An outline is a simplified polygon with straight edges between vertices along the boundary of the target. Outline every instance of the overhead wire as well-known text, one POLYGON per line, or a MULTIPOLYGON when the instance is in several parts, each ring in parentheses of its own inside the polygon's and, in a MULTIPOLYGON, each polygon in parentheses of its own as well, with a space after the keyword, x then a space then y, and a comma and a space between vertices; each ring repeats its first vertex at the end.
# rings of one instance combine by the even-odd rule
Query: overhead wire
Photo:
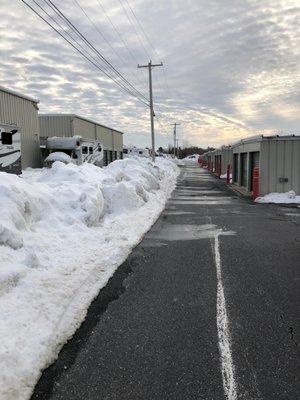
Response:
MULTIPOLYGON (((150 47, 153 51, 159 60, 160 56, 158 52, 155 48, 145 30, 142 23, 141 22, 131 6, 128 0, 125 0, 126 3, 130 11, 140 28, 143 35, 148 43, 150 47)), ((167 80, 165 71, 165 67, 163 65, 163 73, 166 86, 166 88, 171 99, 171 96, 169 86, 167 80)))
POLYGON ((144 45, 139 32, 138 31, 135 27, 135 26, 130 17, 122 1, 123 0, 118 0, 125 14, 127 19, 132 27, 135 33, 146 56, 147 57, 148 57, 150 61, 151 57, 151 56, 148 51, 144 45))
POLYGON ((146 100, 148 99, 132 85, 117 69, 113 66, 111 62, 98 51, 90 42, 74 25, 54 3, 50 0, 43 0, 46 2, 51 6, 55 8, 55 12, 60 14, 64 19, 71 29, 76 31, 84 42, 91 48, 95 51, 100 58, 115 74, 123 80, 135 91, 146 100))
MULTIPOLYGON (((68 35, 72 40, 69 39, 46 19, 46 18, 25 0, 20 0, 30 9, 49 26, 71 46, 83 57, 90 63, 104 74, 110 79, 125 92, 136 98, 145 105, 149 107, 148 99, 142 94, 138 92, 138 90, 126 80, 122 82, 118 80, 113 76, 111 75, 111 71, 107 72, 104 67, 99 64, 91 54, 86 51, 80 43, 69 34, 68 35), (129 85, 124 83, 129 83, 129 85)), ((36 5, 53 21, 53 17, 38 3, 34 0, 33 0, 36 5)), ((106 59, 92 46, 88 46, 93 49, 102 60, 106 59)), ((66 30, 55 20, 58 27, 66 34, 67 34, 66 30)), ((112 71, 121 78, 123 76, 115 69, 112 71)), ((84 36, 74 27, 77 32, 84 38, 84 36)), ((85 44, 89 41, 84 40, 85 44)), ((46 2, 46 0, 43 1, 46 2)))
MULTIPOLYGON (((104 34, 101 31, 91 18, 89 16, 78 0, 73 0, 85 16, 89 22, 97 32, 99 35, 106 43, 112 51, 121 62, 123 66, 127 69, 128 69, 128 65, 123 57, 120 53, 116 51, 115 47, 111 45, 111 44, 104 34)), ((139 80, 137 75, 135 75, 135 78, 141 86, 142 84, 143 83, 139 80)))
MULTIPOLYGON (((137 37, 139 41, 141 46, 143 49, 146 56, 150 59, 152 58, 143 42, 143 38, 142 37, 136 28, 134 23, 132 19, 130 18, 122 0, 118 0, 118 1, 122 8, 128 21, 137 37)), ((150 42, 149 38, 146 35, 145 31, 142 27, 142 24, 138 21, 137 17, 132 8, 127 0, 125 0, 127 5, 135 19, 138 23, 144 33, 144 35, 150 46, 154 51, 157 55, 159 57, 157 52, 154 48, 154 47, 150 42)), ((157 84, 161 93, 164 93, 161 83, 156 73, 153 77, 154 80, 157 84)), ((159 107, 156 102, 156 105, 159 109, 159 107)))

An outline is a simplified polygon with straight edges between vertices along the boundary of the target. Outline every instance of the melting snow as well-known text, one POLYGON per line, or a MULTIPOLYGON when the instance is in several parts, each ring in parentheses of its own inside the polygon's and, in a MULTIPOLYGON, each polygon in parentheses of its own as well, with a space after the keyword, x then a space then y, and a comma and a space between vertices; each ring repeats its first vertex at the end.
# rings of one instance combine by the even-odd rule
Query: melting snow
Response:
POLYGON ((53 362, 62 346, 74 333, 84 319, 88 308, 93 299, 153 223, 164 208, 167 199, 174 188, 179 169, 173 162, 159 158, 155 166, 143 158, 116 161, 102 169, 90 164, 79 166, 56 162, 51 169, 25 171, 22 177, 0 172, 0 206, 1 210, 0 229, 0 400, 15 400, 28 399, 43 369, 53 362))

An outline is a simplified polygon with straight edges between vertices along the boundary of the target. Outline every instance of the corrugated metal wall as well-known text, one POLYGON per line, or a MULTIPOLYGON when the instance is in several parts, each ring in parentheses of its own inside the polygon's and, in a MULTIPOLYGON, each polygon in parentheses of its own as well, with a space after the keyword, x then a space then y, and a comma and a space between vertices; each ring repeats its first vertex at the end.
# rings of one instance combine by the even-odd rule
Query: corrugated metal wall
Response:
POLYGON ((114 146, 114 150, 119 152, 123 151, 123 134, 119 132, 115 131, 113 131, 114 146))
POLYGON ((41 155, 39 145, 38 114, 37 104, 30 100, 22 98, 10 93, 0 90, 0 122, 10 124, 14 124, 20 127, 21 137, 22 169, 29 167, 41 167, 41 155))
POLYGON ((74 117, 73 119, 72 117, 73 131, 73 135, 79 135, 86 139, 96 139, 96 124, 79 118, 78 117, 74 117))
POLYGON ((49 116, 39 115, 39 121, 40 137, 54 137, 52 136, 64 137, 62 136, 68 137, 72 136, 71 123, 71 116, 49 116))
POLYGON ((263 140, 262 147, 260 173, 261 177, 260 190, 262 195, 272 192, 286 192, 293 189, 298 194, 300 194, 300 137, 294 137, 294 138, 267 140, 263 140))
POLYGON ((111 129, 98 125, 96 127, 96 131, 97 139, 101 141, 105 150, 113 150, 113 138, 111 129))
POLYGON ((97 139, 101 141, 105 150, 116 151, 121 152, 123 149, 123 135, 119 132, 93 122, 82 119, 78 116, 66 115, 53 115, 48 116, 44 115, 39 115, 40 127, 40 137, 63 136, 68 136, 79 135, 87 139, 97 139))

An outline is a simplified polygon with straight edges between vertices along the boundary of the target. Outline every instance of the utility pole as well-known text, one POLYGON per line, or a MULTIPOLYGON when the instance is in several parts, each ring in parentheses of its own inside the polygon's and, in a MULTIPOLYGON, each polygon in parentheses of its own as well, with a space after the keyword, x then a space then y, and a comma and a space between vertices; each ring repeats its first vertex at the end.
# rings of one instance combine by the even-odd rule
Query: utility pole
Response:
POLYGON ((177 159, 179 156, 179 147, 178 149, 179 145, 178 147, 179 139, 176 139, 176 145, 177 159))
POLYGON ((152 64, 152 63, 151 59, 150 62, 146 65, 138 65, 138 68, 148 68, 149 76, 149 87, 150 107, 150 111, 151 131, 151 137, 152 157, 152 161, 155 162, 155 144, 154 123, 154 115, 155 117, 153 106, 153 101, 152 80, 152 68, 156 67, 163 66, 163 63, 157 64, 152 64))
POLYGON ((176 139, 177 141, 176 136, 176 130, 177 126, 181 125, 177 123, 175 123, 171 125, 174 126, 174 159, 176 156, 176 139))

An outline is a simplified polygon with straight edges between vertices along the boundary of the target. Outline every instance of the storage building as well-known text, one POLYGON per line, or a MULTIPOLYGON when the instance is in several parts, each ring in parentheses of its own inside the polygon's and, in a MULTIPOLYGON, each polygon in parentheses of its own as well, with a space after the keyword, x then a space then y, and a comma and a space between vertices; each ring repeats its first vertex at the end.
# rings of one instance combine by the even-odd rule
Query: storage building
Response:
POLYGON ((208 171, 214 172, 214 156, 215 150, 210 150, 202 155, 206 165, 208 171))
POLYGON ((231 165, 232 161, 232 150, 231 146, 222 146, 221 148, 217 149, 212 152, 213 159, 214 171, 219 177, 227 174, 227 169, 228 165, 231 165))
POLYGON ((297 194, 300 194, 300 136, 260 136, 244 139, 232 145, 233 157, 232 167, 233 169, 233 183, 241 187, 247 192, 252 192, 253 188, 253 171, 256 166, 259 170, 259 195, 263 195, 273 192, 286 192, 293 189, 297 194))
POLYGON ((29 167, 41 167, 41 159, 39 142, 38 119, 38 100, 11 90, 7 88, 0 86, 0 126, 6 126, 17 127, 21 140, 21 165, 22 169, 29 167))
POLYGON ((123 156, 123 133, 117 130, 110 128, 88 119, 74 114, 39 114, 39 125, 41 141, 41 145, 44 143, 46 138, 55 136, 60 137, 69 137, 77 135, 87 139, 97 139, 102 142, 104 150, 104 165, 107 165, 111 162, 117 159, 121 159, 123 156))

